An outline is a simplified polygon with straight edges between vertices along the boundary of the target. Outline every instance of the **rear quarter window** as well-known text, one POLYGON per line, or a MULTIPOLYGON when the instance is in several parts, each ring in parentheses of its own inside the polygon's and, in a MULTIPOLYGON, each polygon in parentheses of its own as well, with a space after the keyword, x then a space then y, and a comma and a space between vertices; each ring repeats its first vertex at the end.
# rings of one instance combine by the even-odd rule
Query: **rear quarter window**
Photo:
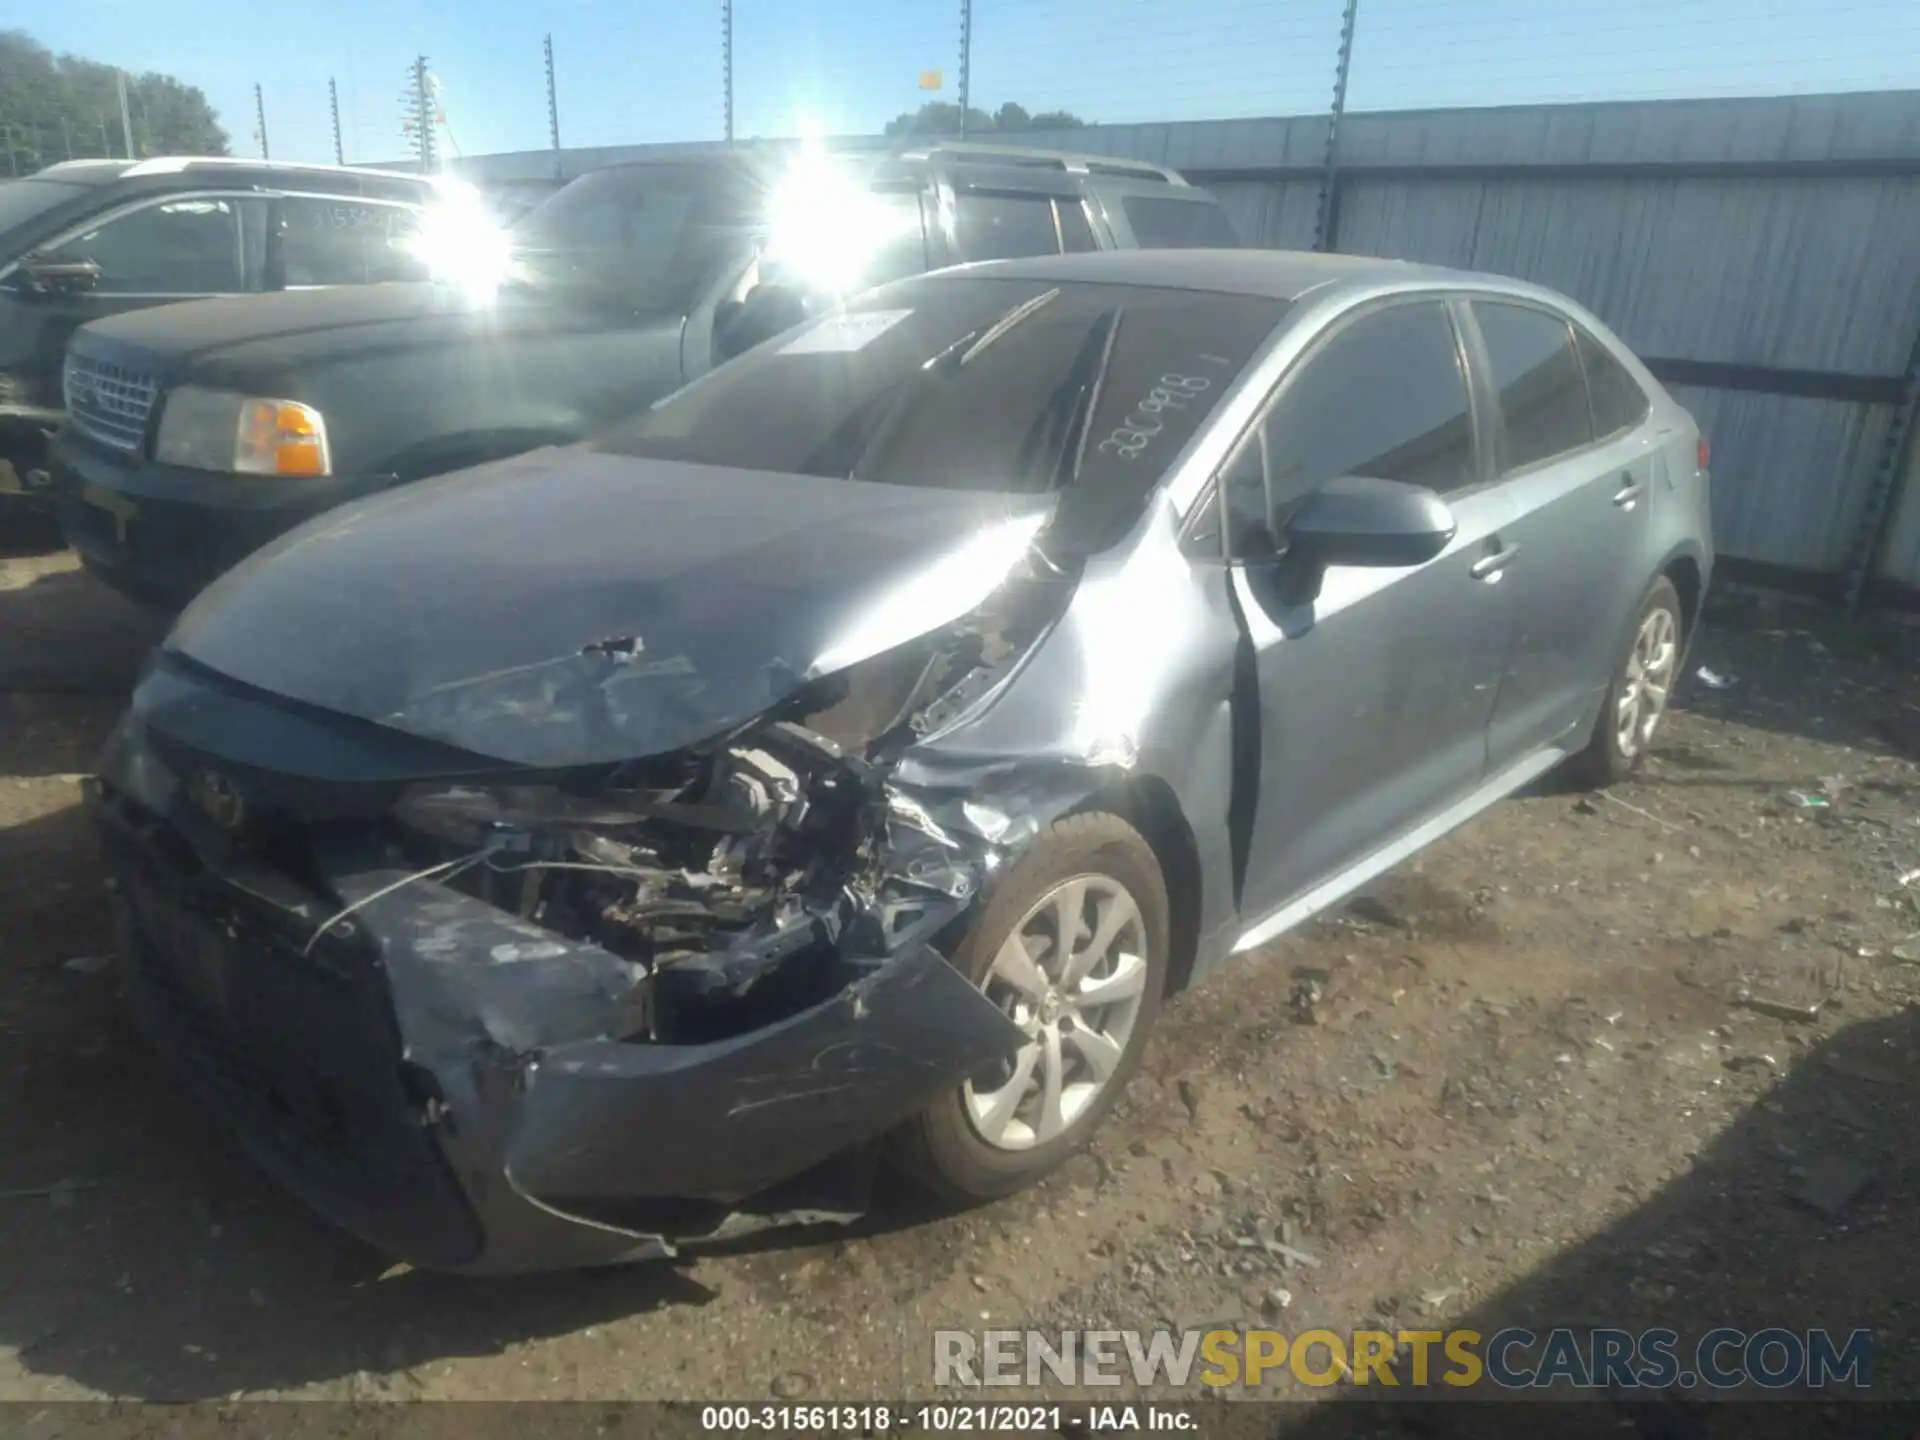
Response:
POLYGON ((1239 239, 1224 211, 1214 201, 1137 195, 1125 197, 1121 202, 1123 214, 1140 247, 1151 249, 1184 248, 1239 248, 1239 239))
POLYGON ((1584 372, 1592 409, 1594 434, 1599 438, 1606 438, 1639 424, 1650 412, 1651 402, 1629 372, 1590 334, 1576 326, 1576 346, 1584 372))

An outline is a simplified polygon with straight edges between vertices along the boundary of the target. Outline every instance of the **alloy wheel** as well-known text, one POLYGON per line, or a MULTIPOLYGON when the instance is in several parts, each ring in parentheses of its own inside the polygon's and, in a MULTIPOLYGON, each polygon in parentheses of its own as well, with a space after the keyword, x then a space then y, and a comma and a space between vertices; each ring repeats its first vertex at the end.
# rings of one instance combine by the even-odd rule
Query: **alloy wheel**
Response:
POLYGON ((1027 1150, 1055 1139, 1085 1114, 1110 1084, 1125 1053, 1145 997, 1148 975, 1145 922, 1132 893, 1111 877, 1090 874, 1068 878, 1040 897, 1008 934, 983 981, 983 991, 1028 1035, 1027 1043, 990 1079, 968 1082, 963 1093, 967 1117, 976 1134, 988 1145, 1005 1150, 1027 1150))
POLYGON ((1677 626, 1672 611, 1659 605, 1644 617, 1628 657, 1616 712, 1616 739, 1623 758, 1634 759, 1649 743, 1668 702, 1678 658, 1677 626))

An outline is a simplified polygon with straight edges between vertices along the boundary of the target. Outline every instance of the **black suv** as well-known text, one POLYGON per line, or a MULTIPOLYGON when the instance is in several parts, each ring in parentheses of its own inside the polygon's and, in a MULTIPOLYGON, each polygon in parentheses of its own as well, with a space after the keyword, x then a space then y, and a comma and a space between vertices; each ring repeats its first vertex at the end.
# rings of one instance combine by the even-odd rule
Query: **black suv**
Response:
MULTIPOLYGON (((877 160, 816 156, 817 168, 801 164, 806 151, 699 150, 595 170, 572 181, 516 222, 499 245, 500 267, 493 286, 420 283, 192 304, 89 326, 73 339, 66 368, 73 417, 53 447, 53 487, 63 532, 91 569, 140 599, 177 605, 260 544, 327 508, 407 481, 583 437, 629 415, 846 292, 952 263, 1067 251, 1237 244, 1219 203, 1166 169, 1126 161, 1001 148, 938 145, 877 160), (831 287, 807 272, 823 251, 840 264, 831 287)), ((484 252, 486 237, 455 232, 453 248, 484 252)))
POLYGON ((69 339, 79 326, 123 312, 206 297, 299 287, 422 277, 425 269, 406 246, 416 216, 436 187, 426 178, 375 171, 245 160, 174 157, 142 161, 84 160, 56 164, 30 177, 0 183, 0 493, 14 498, 43 478, 47 437, 62 422, 61 364, 69 339))

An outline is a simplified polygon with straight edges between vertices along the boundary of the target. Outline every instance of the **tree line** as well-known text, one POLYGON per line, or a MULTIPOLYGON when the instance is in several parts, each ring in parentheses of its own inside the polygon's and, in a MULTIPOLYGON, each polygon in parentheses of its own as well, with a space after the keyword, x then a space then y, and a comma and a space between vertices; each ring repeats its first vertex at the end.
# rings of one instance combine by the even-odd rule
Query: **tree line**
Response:
MULTIPOLYGON (((22 30, 0 31, 0 163, 0 178, 25 175, 67 159, 127 156, 114 67, 73 55, 55 55, 22 30)), ((135 158, 167 154, 228 155, 230 141, 202 91, 166 74, 144 73, 127 75, 128 110, 135 158)))
MULTIPOLYGON (((967 111, 967 131, 970 136, 1081 128, 1087 123, 1064 109, 1031 113, 1015 102, 1008 102, 991 112, 971 107, 967 111)), ((928 102, 915 111, 903 113, 888 123, 884 131, 887 136, 925 135, 956 136, 960 130, 960 106, 947 102, 928 102)))

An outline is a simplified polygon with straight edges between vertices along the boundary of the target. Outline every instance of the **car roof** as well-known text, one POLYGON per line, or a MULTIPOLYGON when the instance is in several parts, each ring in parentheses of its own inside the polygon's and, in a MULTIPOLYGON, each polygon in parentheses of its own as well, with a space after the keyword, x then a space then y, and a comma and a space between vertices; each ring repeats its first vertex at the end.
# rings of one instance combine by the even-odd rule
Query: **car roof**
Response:
POLYGON ((1332 283, 1383 284, 1410 282, 1429 284, 1490 278, 1437 267, 1377 257, 1284 250, 1183 248, 1167 250, 1125 249, 984 262, 944 271, 943 275, 983 275, 1194 290, 1292 301, 1307 292, 1332 283))

